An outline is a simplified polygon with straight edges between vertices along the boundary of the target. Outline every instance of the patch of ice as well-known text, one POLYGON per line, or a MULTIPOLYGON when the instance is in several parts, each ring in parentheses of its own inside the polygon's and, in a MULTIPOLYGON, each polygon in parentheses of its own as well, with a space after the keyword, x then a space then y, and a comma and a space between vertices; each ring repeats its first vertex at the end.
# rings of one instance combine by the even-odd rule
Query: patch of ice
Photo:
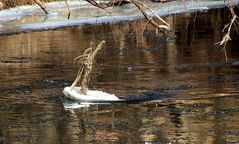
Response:
POLYGON ((94 90, 88 90, 86 95, 80 93, 80 87, 76 87, 73 89, 72 89, 69 87, 65 87, 63 91, 64 95, 69 98, 72 99, 82 102, 113 102, 122 101, 122 99, 120 99, 116 96, 114 94, 110 94, 105 92, 94 90))

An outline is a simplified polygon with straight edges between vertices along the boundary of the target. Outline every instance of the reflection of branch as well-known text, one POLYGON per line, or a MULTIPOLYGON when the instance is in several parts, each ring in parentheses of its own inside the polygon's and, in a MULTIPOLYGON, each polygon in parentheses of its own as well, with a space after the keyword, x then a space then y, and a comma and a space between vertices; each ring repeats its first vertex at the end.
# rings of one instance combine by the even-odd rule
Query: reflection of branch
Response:
POLYGON ((102 9, 111 14, 111 11, 110 11, 106 9, 108 7, 106 6, 96 2, 95 0, 85 0, 94 6, 98 7, 98 8, 102 9))
POLYGON ((47 14, 49 14, 49 11, 44 3, 39 0, 34 0, 36 4, 40 6, 43 11, 47 14))
POLYGON ((137 0, 128 0, 132 3, 137 7, 148 21, 150 23, 155 27, 160 29, 164 29, 168 30, 170 29, 170 25, 160 17, 159 17, 157 13, 156 13, 151 9, 148 7, 143 3, 137 0), (153 17, 148 16, 147 11, 151 12, 153 15, 154 16, 159 20, 164 23, 164 25, 160 25, 155 22, 153 18, 153 17))
POLYGON ((226 60, 227 62, 228 57, 227 59, 227 55, 226 46, 227 42, 231 40, 230 35, 231 30, 232 26, 233 25, 234 25, 236 30, 237 30, 237 25, 236 27, 237 23, 239 25, 238 21, 237 20, 239 17, 235 14, 234 9, 234 7, 229 4, 228 3, 228 7, 231 13, 232 17, 230 22, 224 26, 223 31, 223 32, 226 31, 226 34, 224 35, 222 40, 216 43, 216 44, 223 45, 223 49, 226 60))

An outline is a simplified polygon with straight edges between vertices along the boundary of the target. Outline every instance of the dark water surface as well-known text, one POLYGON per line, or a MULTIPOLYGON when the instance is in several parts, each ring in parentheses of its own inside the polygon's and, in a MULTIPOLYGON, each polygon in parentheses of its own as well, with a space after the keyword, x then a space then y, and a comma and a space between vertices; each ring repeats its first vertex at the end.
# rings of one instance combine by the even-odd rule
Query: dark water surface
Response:
POLYGON ((1 71, 0 80, 0 143, 7 143, 75 143, 177 143, 239 143, 239 37, 233 31, 232 40, 227 46, 229 61, 225 62, 223 51, 214 44, 221 40, 223 27, 228 21, 228 11, 223 10, 212 10, 207 13, 188 14, 166 17, 167 21, 172 24, 175 31, 169 35, 156 34, 155 29, 149 26, 143 31, 145 22, 140 21, 92 26, 86 26, 61 30, 37 32, 0 37, 0 67, 1 71), (65 111, 62 104, 68 100, 63 96, 62 91, 65 86, 69 86, 75 77, 76 71, 72 65, 73 58, 81 54, 91 41, 99 42, 106 39, 106 45, 97 59, 97 66, 93 73, 91 88, 100 90, 126 97, 142 97, 149 96, 153 97, 153 101, 134 103, 128 103, 100 105, 93 105, 87 108, 76 109, 65 111))

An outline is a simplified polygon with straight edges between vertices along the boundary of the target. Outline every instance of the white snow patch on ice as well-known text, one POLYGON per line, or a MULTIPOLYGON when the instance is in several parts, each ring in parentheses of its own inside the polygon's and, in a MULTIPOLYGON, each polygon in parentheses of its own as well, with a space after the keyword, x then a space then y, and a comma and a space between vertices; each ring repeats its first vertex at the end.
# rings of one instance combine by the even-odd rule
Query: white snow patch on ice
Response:
POLYGON ((69 98, 72 99, 82 102, 102 102, 117 101, 121 101, 123 100, 118 98, 118 97, 113 94, 111 94, 104 92, 96 90, 88 90, 86 95, 80 93, 80 87, 76 87, 73 89, 72 89, 69 87, 65 87, 63 91, 64 95, 69 98))

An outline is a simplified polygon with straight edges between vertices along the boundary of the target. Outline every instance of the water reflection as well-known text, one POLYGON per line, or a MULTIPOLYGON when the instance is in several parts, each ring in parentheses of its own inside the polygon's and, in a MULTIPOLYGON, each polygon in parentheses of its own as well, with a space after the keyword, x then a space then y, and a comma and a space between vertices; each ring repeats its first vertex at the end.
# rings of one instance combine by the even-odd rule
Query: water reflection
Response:
POLYGON ((234 40, 229 44, 227 49, 231 61, 226 62, 220 49, 213 44, 221 39, 221 30, 226 22, 227 10, 212 10, 209 14, 201 13, 167 17, 167 21, 174 26, 175 31, 166 36, 156 33, 154 28, 150 26, 145 27, 145 22, 140 21, 92 26, 75 27, 62 30, 29 33, 0 37, 0 65, 1 69, 0 82, 0 141, 6 143, 127 143, 143 143, 147 142, 162 143, 239 143, 239 124, 238 88, 239 67, 238 56, 238 37, 233 35, 234 40), (72 64, 73 58, 83 52, 84 48, 88 47, 90 41, 96 41, 107 40, 106 45, 98 58, 91 87, 117 95, 130 97, 141 95, 146 92, 167 92, 173 94, 174 98, 162 95, 157 95, 158 100, 133 104, 122 103, 116 104, 93 105, 89 107, 65 111, 62 104, 65 100, 62 93, 63 87, 70 85, 75 76, 72 64))

